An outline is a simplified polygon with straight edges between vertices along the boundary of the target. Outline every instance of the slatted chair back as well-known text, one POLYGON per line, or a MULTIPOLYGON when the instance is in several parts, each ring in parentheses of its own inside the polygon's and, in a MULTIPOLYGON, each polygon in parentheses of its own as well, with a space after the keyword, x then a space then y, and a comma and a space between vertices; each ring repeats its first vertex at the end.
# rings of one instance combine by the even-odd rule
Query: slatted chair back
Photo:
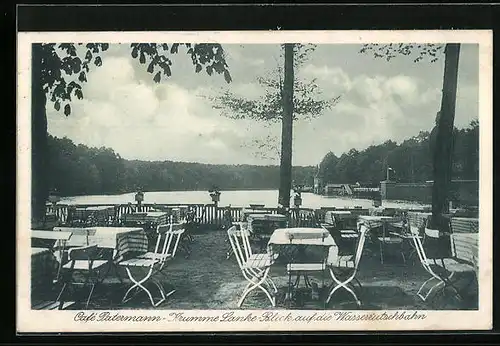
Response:
POLYGON ((99 258, 100 253, 97 244, 88 246, 73 248, 68 251, 68 256, 70 263, 71 261, 70 269, 73 269, 77 261, 89 261, 88 268, 89 270, 93 270, 92 269, 93 262, 99 258))
POLYGON ((166 251, 166 255, 173 257, 176 255, 179 243, 185 230, 185 224, 183 223, 176 223, 171 225, 171 228, 169 232, 167 232, 168 244, 166 251))
POLYGON ((452 255, 456 260, 461 262, 465 262, 469 264, 474 265, 477 260, 478 252, 478 233, 453 233, 450 238, 451 241, 452 255))
POLYGON ((159 261, 162 266, 164 265, 167 259, 175 257, 182 234, 185 232, 185 224, 179 224, 171 223, 157 226, 157 234, 158 234, 156 243, 154 253, 158 255, 159 261))
POLYGON ((247 252, 244 238, 245 236, 244 232, 249 232, 244 229, 237 230, 235 226, 233 226, 227 230, 227 232, 232 249, 238 264, 241 270, 244 271, 244 265, 246 261, 247 257, 247 252))
POLYGON ((172 224, 164 224, 162 225, 158 225, 157 228, 156 233, 157 231, 157 236, 155 244, 154 253, 163 257, 169 244, 168 243, 168 239, 167 234, 172 228, 172 224))

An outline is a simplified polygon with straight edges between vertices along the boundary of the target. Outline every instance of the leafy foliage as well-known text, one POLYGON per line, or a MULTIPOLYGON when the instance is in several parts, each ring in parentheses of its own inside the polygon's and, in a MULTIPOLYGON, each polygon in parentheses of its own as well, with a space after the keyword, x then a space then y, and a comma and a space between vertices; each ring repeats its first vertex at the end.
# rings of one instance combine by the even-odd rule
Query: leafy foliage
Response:
POLYGON ((444 52, 445 44, 416 44, 392 43, 390 44, 364 44, 360 51, 362 53, 372 54, 376 58, 382 58, 388 61, 398 56, 407 56, 412 57, 414 62, 427 61, 433 63, 437 61, 444 52))
POLYGON ((132 49, 131 54, 134 59, 138 59, 141 64, 148 64, 147 71, 154 75, 153 80, 159 84, 162 76, 171 77, 171 68, 172 62, 168 55, 179 53, 179 47, 184 47, 187 49, 186 54, 190 56, 196 73, 202 72, 204 66, 207 75, 212 75, 214 72, 223 75, 227 83, 231 83, 231 78, 225 58, 223 47, 219 44, 199 44, 183 43, 185 44, 174 43, 170 45, 165 43, 161 44, 151 43, 132 43, 131 46, 132 49))
MULTIPOLYGON (((101 54, 109 49, 109 43, 63 43, 59 44, 51 43, 39 44, 42 53, 40 63, 41 69, 40 80, 34 82, 39 84, 56 111, 60 111, 63 105, 64 114, 67 116, 71 114, 71 106, 72 96, 80 99, 84 97, 82 85, 87 82, 87 77, 92 65, 99 68, 103 63, 101 54)), ((197 73, 205 67, 205 72, 211 75, 215 72, 224 76, 225 80, 229 83, 231 78, 225 58, 223 48, 218 44, 179 44, 131 43, 131 54, 133 58, 138 58, 141 64, 148 63, 147 72, 154 74, 153 79, 156 83, 160 82, 163 76, 170 77, 172 62, 168 56, 177 53, 180 46, 185 46, 197 73)))
POLYGON ((94 66, 102 66, 102 61, 99 54, 105 51, 109 48, 109 44, 103 43, 92 43, 82 44, 65 43, 57 44, 51 43, 49 44, 41 44, 40 47, 42 54, 40 80, 39 82, 44 92, 49 96, 46 98, 52 102, 56 111, 60 110, 64 102, 64 113, 67 117, 71 112, 71 107, 70 103, 73 95, 79 99, 83 99, 82 83, 87 82, 87 75, 93 62, 94 66), (82 53, 78 51, 84 51, 82 59, 82 53))
MULTIPOLYGON (((220 95, 209 97, 212 102, 214 108, 220 110, 223 115, 235 119, 251 119, 275 122, 281 120, 283 112, 283 68, 279 66, 267 76, 259 76, 256 81, 262 88, 264 92, 262 97, 256 99, 252 99, 239 96, 228 90, 224 92, 220 95)), ((301 118, 313 118, 318 116, 338 102, 340 96, 330 99, 323 98, 315 79, 305 82, 295 78, 294 83, 294 105, 293 114, 294 120, 301 118)), ((302 64, 306 59, 308 54, 314 50, 314 46, 308 45, 294 44, 295 56, 294 64, 298 66, 302 64)))

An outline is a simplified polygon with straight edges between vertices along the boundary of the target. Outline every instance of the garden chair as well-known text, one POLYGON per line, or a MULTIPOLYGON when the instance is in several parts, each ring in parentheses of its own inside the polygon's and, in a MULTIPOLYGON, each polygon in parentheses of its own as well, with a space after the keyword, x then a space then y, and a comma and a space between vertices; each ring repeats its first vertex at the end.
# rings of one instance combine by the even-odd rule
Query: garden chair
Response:
POLYGON ((124 260, 117 264, 126 268, 127 275, 133 284, 125 293, 122 303, 128 302, 134 295, 129 296, 134 290, 138 293, 138 289, 142 289, 146 293, 154 307, 158 306, 166 300, 166 298, 173 294, 175 290, 166 293, 162 283, 156 277, 165 275, 164 271, 167 262, 175 257, 180 240, 184 231, 184 224, 167 224, 157 226, 157 237, 154 251, 141 254, 133 258, 124 260), (161 297, 156 303, 151 292, 145 285, 150 282, 153 283, 159 290, 161 297), (143 273, 146 272, 142 277, 131 273, 139 268, 143 273))
POLYGON ((414 236, 414 242, 422 267, 432 276, 422 284, 416 295, 425 302, 435 291, 435 298, 438 292, 444 293, 448 287, 457 299, 463 300, 462 292, 456 286, 455 275, 459 273, 468 273, 472 274, 472 278, 469 284, 476 278, 476 267, 475 263, 477 254, 473 249, 477 249, 477 233, 455 233, 449 235, 451 250, 451 256, 429 256, 429 246, 427 246, 430 240, 436 242, 442 239, 439 231, 431 229, 425 228, 425 232, 423 237, 414 236), (424 247, 424 240, 426 245, 424 247))
POLYGON ((358 306, 361 306, 361 301, 354 291, 354 287, 351 282, 356 282, 361 290, 361 285, 356 277, 363 252, 366 238, 366 234, 368 230, 366 226, 360 223, 359 230, 359 236, 357 239, 357 243, 351 254, 344 255, 338 254, 332 258, 328 258, 327 264, 329 269, 330 275, 334 283, 333 284, 325 303, 328 304, 334 293, 340 289, 343 288, 351 294, 355 300, 358 306))
POLYGON ((68 254, 69 262, 62 267, 62 274, 63 286, 59 294, 57 299, 60 303, 60 309, 64 305, 66 288, 76 285, 90 286, 90 291, 86 303, 86 307, 87 309, 96 285, 99 283, 99 273, 102 268, 109 261, 99 259, 100 255, 99 248, 95 245, 89 245, 91 246, 78 247, 69 249, 68 254), (84 282, 76 282, 73 275, 80 272, 84 277, 84 282))
POLYGON ((264 292, 274 308, 276 305, 276 295, 277 289, 274 283, 268 276, 271 266, 274 262, 274 256, 267 254, 253 254, 250 246, 248 229, 238 229, 234 226, 227 230, 227 232, 232 249, 238 263, 240 269, 244 277, 248 282, 238 303, 238 307, 241 307, 248 294, 257 288, 264 292))
POLYGON ((338 220, 333 213, 325 215, 325 223, 321 223, 321 227, 329 232, 335 241, 338 248, 339 254, 348 254, 352 253, 356 243, 359 236, 357 229, 357 217, 353 215, 350 215, 343 220, 338 220))

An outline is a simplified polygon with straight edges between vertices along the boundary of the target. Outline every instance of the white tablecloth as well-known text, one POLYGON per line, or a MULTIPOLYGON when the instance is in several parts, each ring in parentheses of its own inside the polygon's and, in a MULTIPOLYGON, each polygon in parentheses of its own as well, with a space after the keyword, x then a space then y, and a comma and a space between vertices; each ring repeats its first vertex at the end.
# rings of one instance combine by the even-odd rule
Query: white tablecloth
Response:
MULTIPOLYGON (((88 245, 97 245, 101 248, 115 249, 115 258, 119 260, 128 256, 129 253, 145 253, 148 249, 148 239, 144 229, 137 227, 92 227, 91 229, 96 230, 95 235, 88 237, 88 245)), ((65 245, 69 247, 87 246, 87 237, 82 235, 73 235, 65 245)))
POLYGON ((293 246, 322 246, 329 247, 328 254, 328 259, 336 258, 338 254, 338 248, 332 236, 325 230, 321 228, 284 228, 280 229, 276 229, 273 233, 268 243, 268 251, 271 253, 275 253, 280 251, 280 247, 293 246))

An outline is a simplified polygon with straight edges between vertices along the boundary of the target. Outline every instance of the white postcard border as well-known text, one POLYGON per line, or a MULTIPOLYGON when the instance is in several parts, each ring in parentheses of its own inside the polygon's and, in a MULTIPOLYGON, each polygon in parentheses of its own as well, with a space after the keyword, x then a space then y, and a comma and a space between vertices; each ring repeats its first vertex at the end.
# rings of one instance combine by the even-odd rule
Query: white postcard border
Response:
POLYGON ((17 276, 17 332, 115 332, 258 331, 311 331, 438 330, 486 330, 492 328, 492 239, 493 181, 492 126, 492 32, 488 30, 368 31, 255 31, 233 32, 18 32, 17 110, 17 216, 16 220, 17 252, 16 260, 17 276), (480 180, 479 285, 479 309, 475 311, 399 311, 393 310, 355 311, 241 310, 143 310, 81 311, 43 311, 31 310, 30 303, 30 199, 31 177, 30 133, 31 83, 31 43, 42 42, 91 42, 121 43, 146 41, 175 42, 261 43, 273 43, 294 42, 323 44, 332 43, 450 43, 479 43, 479 70, 480 168, 480 180), (117 321, 128 316, 136 316, 135 321, 117 321), (239 316, 243 321, 229 321, 239 316), (149 316, 149 321, 145 321, 141 316, 149 316), (156 316, 160 316, 158 322, 151 319, 156 316), (202 316, 207 321, 201 322, 202 316))

